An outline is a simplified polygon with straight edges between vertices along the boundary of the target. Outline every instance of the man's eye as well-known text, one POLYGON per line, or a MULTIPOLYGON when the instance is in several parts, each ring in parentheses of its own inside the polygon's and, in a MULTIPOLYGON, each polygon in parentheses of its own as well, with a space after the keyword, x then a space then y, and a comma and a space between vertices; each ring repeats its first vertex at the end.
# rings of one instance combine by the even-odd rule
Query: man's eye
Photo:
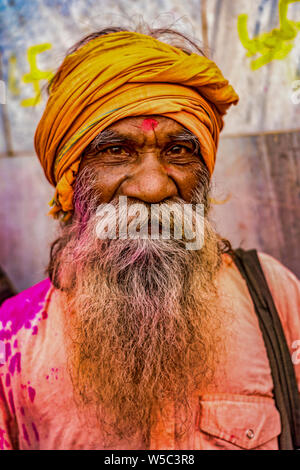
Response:
POLYGON ((181 145, 175 145, 167 151, 167 155, 183 155, 189 153, 193 152, 192 151, 191 149, 185 146, 181 145))
POLYGON ((100 153, 106 153, 112 155, 123 155, 128 154, 128 151, 122 146, 110 146, 112 147, 108 147, 101 150, 100 153))

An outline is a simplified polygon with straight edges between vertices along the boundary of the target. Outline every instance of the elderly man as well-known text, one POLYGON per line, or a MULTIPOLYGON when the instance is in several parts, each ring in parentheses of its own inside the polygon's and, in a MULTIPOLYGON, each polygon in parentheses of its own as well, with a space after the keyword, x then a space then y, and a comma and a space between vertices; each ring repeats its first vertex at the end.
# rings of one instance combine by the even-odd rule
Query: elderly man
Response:
MULTIPOLYGON (((274 385, 264 340, 249 290, 231 255, 230 244, 216 233, 208 219, 210 179, 214 168, 218 138, 227 108, 238 101, 237 95, 214 63, 194 49, 195 45, 177 33, 168 30, 169 45, 157 39, 159 30, 145 35, 116 28, 93 34, 75 46, 60 66, 50 86, 48 103, 35 135, 36 151, 49 181, 56 187, 51 214, 62 219, 60 236, 52 245, 47 279, 6 301, 0 310, 1 338, 6 347, 6 359, 0 368, 1 388, 0 443, 3 449, 276 449, 284 423, 274 400, 274 385), (126 237, 117 220, 115 236, 99 234, 99 208, 120 209, 121 200, 126 200, 126 216, 136 203, 146 209, 174 204, 178 213, 186 207, 203 207, 204 242, 196 249, 187 249, 185 237, 174 236, 178 221, 174 213, 170 220, 174 230, 169 238, 162 236, 162 217, 157 217, 158 237, 145 236, 126 237)), ((291 355, 293 345, 300 336, 300 286, 294 275, 271 256, 260 253, 259 258, 281 320, 291 355)), ((190 230, 198 223, 193 212, 190 230)), ((294 367, 300 385, 300 367, 294 367)), ((133 222, 129 216, 125 229, 133 222)))

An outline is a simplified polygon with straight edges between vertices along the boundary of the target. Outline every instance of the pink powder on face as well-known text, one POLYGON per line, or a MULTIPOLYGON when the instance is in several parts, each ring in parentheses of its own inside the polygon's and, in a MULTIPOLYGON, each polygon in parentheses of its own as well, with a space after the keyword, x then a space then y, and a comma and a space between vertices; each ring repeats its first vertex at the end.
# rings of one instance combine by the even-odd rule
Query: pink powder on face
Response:
POLYGON ((151 118, 146 118, 148 119, 144 119, 142 124, 141 127, 143 131, 150 131, 156 128, 158 124, 158 123, 155 119, 151 118))

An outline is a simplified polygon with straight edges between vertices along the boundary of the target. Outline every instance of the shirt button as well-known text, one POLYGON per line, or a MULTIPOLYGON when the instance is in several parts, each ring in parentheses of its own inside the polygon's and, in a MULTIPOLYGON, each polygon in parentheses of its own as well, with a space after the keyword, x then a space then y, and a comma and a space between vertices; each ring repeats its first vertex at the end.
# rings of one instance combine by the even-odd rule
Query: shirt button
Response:
POLYGON ((246 435, 248 439, 253 439, 254 437, 254 431, 252 429, 248 429, 246 432, 246 435))

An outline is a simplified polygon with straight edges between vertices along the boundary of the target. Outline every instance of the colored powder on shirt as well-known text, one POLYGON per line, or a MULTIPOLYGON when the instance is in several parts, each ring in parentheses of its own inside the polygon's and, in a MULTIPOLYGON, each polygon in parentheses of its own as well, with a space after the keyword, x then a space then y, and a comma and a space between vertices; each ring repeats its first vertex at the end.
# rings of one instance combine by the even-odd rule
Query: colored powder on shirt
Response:
POLYGON ((8 372, 6 375, 6 387, 9 387, 11 382, 10 378, 10 374, 8 372))
POLYGON ((32 335, 36 335, 38 331, 38 327, 36 326, 34 326, 32 333, 32 335))
POLYGON ((8 359, 11 355, 11 346, 9 342, 5 344, 5 350, 6 360, 8 360, 8 359))
POLYGON ((28 389, 29 399, 30 397, 31 402, 33 402, 35 397, 36 393, 35 389, 30 386, 28 389))
POLYGON ((48 291, 51 285, 50 279, 48 278, 36 285, 8 299, 1 305, 0 312, 0 321, 2 322, 3 328, 0 332, 0 340, 9 339, 19 331, 23 327, 30 328, 29 324, 41 310, 43 306, 43 302, 48 291), (5 328, 8 323, 11 323, 10 328, 6 329, 5 328))
POLYGON ((22 425, 24 439, 25 439, 29 446, 31 446, 28 433, 26 427, 24 423, 22 425))
POLYGON ((38 431, 36 427, 34 422, 32 422, 32 428, 35 435, 36 440, 38 441, 40 440, 38 431))
POLYGON ((8 395, 9 402, 11 409, 12 413, 15 414, 15 408, 12 392, 12 390, 9 390, 8 395))
POLYGON ((4 450, 5 446, 8 448, 10 448, 10 443, 5 440, 4 435, 6 433, 5 430, 4 430, 0 428, 0 450, 4 450))
POLYGON ((9 371, 13 376, 15 371, 17 368, 17 372, 20 372, 21 368, 21 356, 20 352, 18 352, 13 356, 12 357, 10 361, 9 367, 9 371))

